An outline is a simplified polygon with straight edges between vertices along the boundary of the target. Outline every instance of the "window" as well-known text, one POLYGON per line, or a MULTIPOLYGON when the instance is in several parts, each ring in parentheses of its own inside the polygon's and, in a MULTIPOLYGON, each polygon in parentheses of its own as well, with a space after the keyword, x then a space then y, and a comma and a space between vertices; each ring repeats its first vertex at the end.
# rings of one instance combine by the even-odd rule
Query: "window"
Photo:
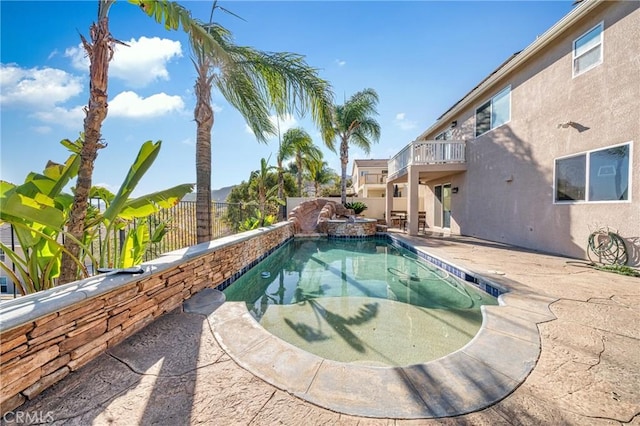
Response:
POLYGON ((435 140, 451 140, 452 138, 452 133, 451 129, 448 129, 439 134, 435 137, 435 140))
POLYGON ((585 201, 589 202, 606 201, 627 201, 629 196, 630 169, 629 165, 631 143, 610 147, 556 160, 555 165, 555 202, 585 201))
POLYGON ((8 291, 7 281, 7 277, 0 277, 0 292, 5 293, 9 292, 8 291))
POLYGON ((510 86, 508 86, 488 101, 476 109, 476 129, 475 136, 477 137, 510 121, 510 107, 511 103, 510 96, 510 86))
POLYGON ((0 261, 3 262, 5 261, 5 254, 3 250, 1 248, 0 251, 0 261))
POLYGON ((602 37, 603 23, 600 23, 573 42, 573 77, 577 76, 601 64, 603 59, 602 50, 602 37))
POLYGON ((556 201, 585 201, 586 154, 573 157, 564 159, 556 160, 556 201))

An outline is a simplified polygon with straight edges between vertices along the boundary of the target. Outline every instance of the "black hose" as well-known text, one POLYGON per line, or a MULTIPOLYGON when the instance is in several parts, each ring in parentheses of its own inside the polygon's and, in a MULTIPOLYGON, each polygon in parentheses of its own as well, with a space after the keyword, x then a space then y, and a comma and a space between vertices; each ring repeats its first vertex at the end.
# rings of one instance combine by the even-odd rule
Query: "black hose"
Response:
POLYGON ((588 239, 587 256, 594 263, 614 265, 625 265, 628 260, 627 252, 624 240, 618 234, 607 229, 601 228, 590 234, 588 239))

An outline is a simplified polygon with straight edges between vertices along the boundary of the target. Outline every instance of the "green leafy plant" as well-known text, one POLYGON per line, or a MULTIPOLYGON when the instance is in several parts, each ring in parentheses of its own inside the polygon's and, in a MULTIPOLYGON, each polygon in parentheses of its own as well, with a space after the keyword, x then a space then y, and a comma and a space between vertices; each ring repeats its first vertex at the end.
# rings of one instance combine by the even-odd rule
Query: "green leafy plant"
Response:
POLYGON ((252 217, 245 220, 240 224, 239 229, 241 231, 246 231, 256 229, 262 226, 269 226, 273 224, 278 218, 274 215, 267 215, 263 217, 259 210, 257 213, 257 217, 252 217))
POLYGON ((60 274, 62 253, 67 253, 72 259, 82 278, 88 275, 85 263, 90 263, 95 267, 128 267, 140 263, 149 244, 160 241, 168 230, 167 223, 158 224, 152 236, 147 223, 140 223, 132 227, 128 226, 136 219, 146 218, 162 209, 172 207, 187 193, 193 190, 193 184, 185 184, 135 198, 129 197, 139 181, 152 164, 157 156, 161 143, 145 142, 117 194, 113 194, 104 188, 91 187, 90 197, 102 200, 107 208, 102 212, 94 206, 88 206, 82 241, 76 241, 81 250, 78 256, 74 256, 62 245, 62 238, 74 239, 73 235, 65 230, 69 217, 73 196, 61 191, 78 172, 80 151, 83 136, 74 142, 65 139, 61 143, 72 153, 64 164, 49 162, 42 173, 30 173, 21 186, 0 180, 0 225, 8 224, 12 226, 18 242, 15 250, 0 241, 0 247, 15 266, 15 272, 4 263, 0 263, 0 267, 17 286, 21 294, 32 293, 54 287, 60 274), (95 259, 90 249, 96 241, 100 242, 100 259, 95 259))
MULTIPOLYGON (((71 179, 77 175, 79 164, 79 153, 83 138, 82 134, 74 143, 65 139, 60 143, 72 152, 64 164, 49 162, 42 173, 29 173, 21 186, 0 180, 0 225, 11 225, 18 243, 15 250, 0 241, 0 247, 15 266, 15 271, 3 262, 0 267, 15 284, 22 295, 47 289, 55 286, 55 278, 60 274, 61 254, 66 251, 61 241, 61 235, 68 239, 73 239, 72 235, 64 231, 64 227, 72 201, 72 195, 61 193, 63 189, 71 179)), ((73 262, 86 276, 86 270, 77 257, 72 257, 73 262)), ((87 248, 79 241, 75 241, 81 248, 87 248)))
POLYGON ((125 179, 115 195, 104 188, 92 188, 91 197, 104 201, 106 208, 103 213, 97 213, 94 219, 88 223, 86 236, 87 242, 96 239, 102 240, 101 253, 98 267, 115 267, 124 268, 133 266, 140 263, 145 252, 151 243, 160 241, 167 231, 167 223, 162 223, 151 236, 148 223, 138 223, 132 228, 128 226, 136 219, 146 218, 162 209, 167 209, 176 205, 184 195, 193 191, 194 184, 183 184, 135 198, 129 197, 141 179, 156 159, 161 147, 161 141, 154 142, 148 141, 142 145, 134 162, 131 166, 125 179), (126 232, 119 250, 116 242, 122 231, 126 232))
POLYGON ((361 213, 368 208, 366 204, 362 202, 357 201, 355 202, 347 202, 343 204, 345 208, 353 210, 356 215, 361 213))

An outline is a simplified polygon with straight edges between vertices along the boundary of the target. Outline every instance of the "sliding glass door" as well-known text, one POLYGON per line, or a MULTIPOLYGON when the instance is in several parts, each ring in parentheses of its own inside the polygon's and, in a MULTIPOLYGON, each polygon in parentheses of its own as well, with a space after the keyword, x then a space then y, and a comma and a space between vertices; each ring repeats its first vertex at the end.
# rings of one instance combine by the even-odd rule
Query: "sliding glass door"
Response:
POLYGON ((451 184, 444 184, 434 186, 435 201, 434 208, 434 225, 437 227, 446 228, 450 228, 451 216, 451 184))

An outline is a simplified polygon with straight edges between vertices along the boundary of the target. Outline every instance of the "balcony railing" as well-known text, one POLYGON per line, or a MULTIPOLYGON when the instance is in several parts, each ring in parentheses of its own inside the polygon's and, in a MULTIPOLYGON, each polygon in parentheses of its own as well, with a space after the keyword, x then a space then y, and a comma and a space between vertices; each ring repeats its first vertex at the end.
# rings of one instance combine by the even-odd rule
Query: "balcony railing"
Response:
POLYGON ((372 173, 364 175, 358 177, 357 180, 358 185, 371 184, 386 184, 387 176, 389 176, 385 173, 372 173))
POLYGON ((401 174, 410 165, 448 164, 449 163, 465 163, 466 159, 465 152, 465 141, 414 141, 409 144, 388 161, 388 167, 389 177, 393 178, 401 174))

